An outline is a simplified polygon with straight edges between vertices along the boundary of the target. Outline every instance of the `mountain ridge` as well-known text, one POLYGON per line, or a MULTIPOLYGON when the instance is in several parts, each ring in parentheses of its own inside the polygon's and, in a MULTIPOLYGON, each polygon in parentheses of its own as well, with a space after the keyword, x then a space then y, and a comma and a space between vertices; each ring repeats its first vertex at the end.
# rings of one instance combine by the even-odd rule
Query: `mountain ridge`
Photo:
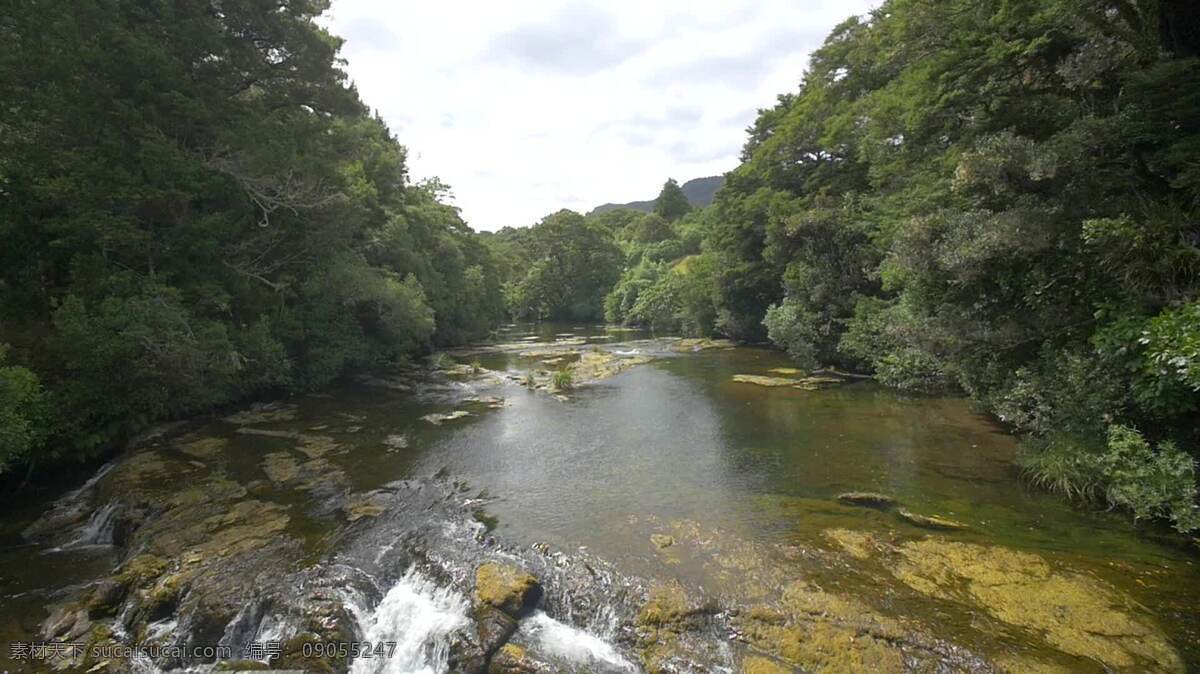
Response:
MULTIPOLYGON (((690 180, 680 186, 691 205, 698 208, 708 206, 712 201, 716 193, 725 182, 724 176, 709 176, 690 180)), ((636 201, 624 203, 606 203, 592 209, 587 215, 592 216, 622 208, 648 212, 653 210, 655 199, 636 201)))

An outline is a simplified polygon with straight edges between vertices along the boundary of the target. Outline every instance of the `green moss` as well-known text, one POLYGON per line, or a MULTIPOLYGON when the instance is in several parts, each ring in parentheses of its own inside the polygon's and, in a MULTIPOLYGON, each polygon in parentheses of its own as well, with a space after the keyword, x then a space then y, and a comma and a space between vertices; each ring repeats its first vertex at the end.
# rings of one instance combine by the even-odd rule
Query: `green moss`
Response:
POLYGON ((481 603, 493 606, 511 615, 515 616, 536 601, 540 586, 537 579, 526 571, 514 566, 496 563, 486 563, 477 568, 475 593, 477 600, 481 603))
POLYGON ((1040 634, 1047 643, 1068 654, 1091 658, 1111 668, 1144 669, 1148 666, 1163 671, 1182 671, 1181 660, 1164 636, 1134 604, 1111 587, 1090 576, 1055 572, 1042 557, 995 546, 983 546, 931 538, 904 544, 897 549, 903 561, 892 569, 898 578, 917 591, 943 599, 978 606, 1000 620, 1040 634))

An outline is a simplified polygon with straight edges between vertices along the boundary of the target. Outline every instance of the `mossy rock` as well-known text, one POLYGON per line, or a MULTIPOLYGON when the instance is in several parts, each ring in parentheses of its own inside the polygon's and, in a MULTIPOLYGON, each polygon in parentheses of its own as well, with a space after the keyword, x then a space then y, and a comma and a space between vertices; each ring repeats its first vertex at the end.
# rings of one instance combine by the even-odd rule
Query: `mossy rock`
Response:
POLYGON ((875 543, 873 537, 864 532, 842 529, 831 529, 823 532, 824 536, 834 542, 854 558, 862 560, 870 557, 875 543))
POLYGON ((228 443, 228 439, 221 437, 206 437, 179 443, 177 446, 180 451, 190 456, 201 459, 211 458, 224 450, 228 443))
POLYGON ((892 497, 884 494, 873 492, 846 492, 838 495, 837 500, 841 502, 853 505, 882 509, 890 508, 896 504, 896 500, 892 497))
POLYGON ((1001 547, 954 542, 933 537, 904 544, 897 549, 902 561, 891 568, 897 578, 919 592, 943 599, 983 609, 999 620, 1041 635, 1045 642, 1064 653, 1092 659, 1113 670, 1178 672, 1185 670, 1179 656, 1164 635, 1131 599, 1092 576, 1055 571, 1042 557, 1001 547))
POLYGON ((290 639, 282 645, 280 654, 270 660, 270 669, 290 669, 301 670, 310 674, 332 674, 336 672, 345 671, 345 667, 335 668, 336 659, 328 657, 321 657, 315 654, 325 652, 324 642, 320 636, 312 633, 302 633, 290 639))
POLYGON ((741 670, 742 674, 791 674, 796 670, 792 667, 783 665, 775 660, 759 656, 749 656, 743 661, 741 670))
POLYGON ((736 374, 732 376, 732 381, 739 383, 752 384, 767 387, 788 387, 796 385, 798 380, 790 378, 759 375, 743 374, 736 374))
POLYGON ((89 592, 83 602, 89 617, 93 619, 109 617, 116 615, 125 596, 128 588, 113 578, 105 578, 97 583, 89 592))
POLYGON ((537 578, 520 568, 512 565, 496 563, 486 563, 477 568, 475 594, 480 603, 492 606, 514 617, 535 605, 541 594, 541 588, 537 578))
POLYGON ((167 560, 158 556, 147 554, 143 554, 134 557, 125 562, 120 568, 118 573, 115 577, 116 582, 123 586, 131 588, 138 588, 147 586, 164 573, 170 566, 167 560))
POLYGON ((676 543, 676 539, 672 536, 665 534, 659 534, 657 533, 650 536, 651 541, 657 548, 662 549, 672 546, 676 543))
POLYGON ((657 585, 651 589, 647 601, 642 607, 636 619, 636 624, 640 627, 663 628, 678 632, 686 631, 697 626, 699 618, 708 612, 708 606, 701 600, 691 597, 683 587, 676 583, 657 585))
POLYGON ((960 530, 970 528, 966 524, 947 518, 939 516, 924 515, 913 512, 903 507, 897 509, 897 514, 903 519, 916 526, 928 529, 941 530, 960 530))
POLYGON ((490 661, 488 668, 488 674, 535 674, 546 670, 530 659, 525 648, 516 644, 508 643, 500 648, 490 661))

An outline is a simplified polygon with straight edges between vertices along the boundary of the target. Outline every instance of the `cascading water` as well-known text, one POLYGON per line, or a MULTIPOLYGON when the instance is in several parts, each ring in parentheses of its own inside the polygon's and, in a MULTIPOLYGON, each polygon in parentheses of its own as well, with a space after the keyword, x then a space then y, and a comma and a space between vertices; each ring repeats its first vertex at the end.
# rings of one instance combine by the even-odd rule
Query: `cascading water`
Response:
POLYGON ((415 570, 410 569, 388 592, 380 603, 370 615, 369 624, 363 625, 364 641, 373 644, 384 644, 394 642, 396 646, 390 657, 363 657, 355 660, 351 668, 352 674, 440 674, 447 670, 451 634, 469 625, 467 599, 453 589, 441 587, 415 570))
POLYGON ((599 637, 556 620, 542 611, 536 611, 521 621, 520 628, 537 645, 540 652, 586 667, 591 671, 614 672, 635 672, 639 669, 621 654, 610 644, 599 637))
POLYGON ((94 511, 86 523, 80 527, 72 540, 52 550, 70 549, 87 546, 102 545, 111 545, 113 541, 113 534, 115 522, 114 515, 118 506, 116 502, 111 502, 94 511))

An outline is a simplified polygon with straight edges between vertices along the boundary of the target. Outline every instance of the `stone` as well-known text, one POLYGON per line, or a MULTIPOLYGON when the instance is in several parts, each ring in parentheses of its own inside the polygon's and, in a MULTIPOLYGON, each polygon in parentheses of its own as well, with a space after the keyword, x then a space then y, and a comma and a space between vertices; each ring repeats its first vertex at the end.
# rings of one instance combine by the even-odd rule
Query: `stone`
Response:
POLYGON ((900 563, 889 567, 895 576, 914 590, 944 600, 980 607, 1001 621, 1041 635, 1046 642, 1064 653, 1094 659, 1110 670, 1183 672, 1182 660, 1161 631, 1152 624, 1133 601, 1099 579, 1085 575, 1057 571, 1041 556, 1002 547, 963 543, 932 537, 899 546, 900 563))
POLYGON ((885 508, 890 507, 896 504, 896 500, 892 497, 887 495, 873 492, 848 492, 837 495, 837 500, 853 505, 857 505, 875 508, 885 508))
POLYGON ((533 674, 544 671, 548 671, 530 658, 525 648, 519 645, 511 643, 506 643, 496 652, 489 663, 488 674, 533 674))
POLYGON ((660 549, 669 547, 675 544, 675 538, 669 535, 656 533, 651 535, 650 539, 653 544, 660 549))
POLYGON ((938 516, 923 515, 915 513, 901 506, 897 511, 898 515, 903 519, 919 527, 938 530, 958 530, 970 528, 965 524, 951 519, 938 516))
POLYGON ((524 611, 533 607, 541 596, 541 588, 537 578, 520 568, 510 565, 490 562, 482 565, 476 571, 475 597, 481 604, 490 605, 514 617, 519 617, 524 611))
POLYGON ((733 382, 751 384, 767 387, 787 387, 794 386, 798 381, 790 378, 745 374, 735 374, 732 378, 733 382))
POLYGON ((743 662, 741 670, 743 674, 792 674, 795 670, 791 667, 787 667, 778 663, 777 661, 768 658, 757 656, 748 656, 743 662))
POLYGON ((246 410, 225 417, 224 421, 237 425, 253 425, 295 420, 297 412, 295 406, 278 403, 268 403, 266 404, 257 404, 246 410))
POLYGON ((459 410, 447 413, 433 413, 422 416, 421 419, 435 425, 440 425, 444 422, 454 420, 465 417, 472 416, 470 412, 463 410, 459 410))
POLYGON ((859 559, 865 559, 870 558, 874 540, 868 533, 844 529, 831 529, 823 532, 825 537, 833 541, 854 558, 859 559))
POLYGON ((388 436, 384 439, 383 443, 389 452, 393 452, 408 448, 410 442, 408 436, 404 434, 393 434, 388 436))

